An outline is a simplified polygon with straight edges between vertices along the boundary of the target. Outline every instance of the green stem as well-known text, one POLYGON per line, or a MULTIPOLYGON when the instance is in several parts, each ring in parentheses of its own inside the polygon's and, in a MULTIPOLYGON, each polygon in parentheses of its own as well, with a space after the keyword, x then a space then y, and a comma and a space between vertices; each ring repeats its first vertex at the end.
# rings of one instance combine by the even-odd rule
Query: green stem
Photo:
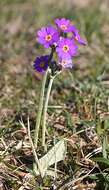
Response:
POLYGON ((45 140, 46 126, 46 117, 48 105, 49 98, 52 86, 54 78, 56 77, 52 76, 51 75, 50 79, 47 92, 44 106, 43 113, 42 129, 42 146, 44 147, 44 151, 46 149, 45 144, 45 140))
POLYGON ((44 95, 45 87, 47 76, 48 70, 47 70, 43 77, 42 82, 41 90, 40 95, 39 103, 37 116, 36 120, 36 124, 34 134, 34 144, 36 150, 37 148, 38 138, 39 134, 39 130, 40 126, 41 118, 43 107, 44 95))

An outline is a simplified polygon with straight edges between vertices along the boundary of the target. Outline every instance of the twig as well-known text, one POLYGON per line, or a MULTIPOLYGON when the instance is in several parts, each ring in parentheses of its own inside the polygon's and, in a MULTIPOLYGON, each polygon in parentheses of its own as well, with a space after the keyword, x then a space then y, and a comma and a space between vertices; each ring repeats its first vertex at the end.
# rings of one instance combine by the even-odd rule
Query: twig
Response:
MULTIPOLYGON (((57 176, 57 166, 56 155, 55 153, 55 162, 54 169, 55 173, 54 176, 54 182, 56 180, 57 176)), ((55 148, 56 140, 54 135, 54 147, 55 151, 54 152, 56 153, 56 149, 55 148)))
POLYGON ((97 154, 101 152, 102 152, 102 147, 98 147, 100 148, 97 148, 90 153, 85 156, 86 160, 88 157, 88 159, 97 154))
MULTIPOLYGON (((71 180, 71 181, 67 183, 63 183, 62 185, 57 188, 57 190, 59 190, 63 188, 69 187, 73 184, 74 184, 79 181, 81 181, 85 178, 89 176, 90 173, 94 170, 96 166, 95 166, 91 169, 93 170, 91 170, 85 175, 77 179, 73 180, 71 180)), ((74 190, 75 188, 75 186, 73 185, 74 190)))
POLYGON ((87 174, 79 178, 72 181, 67 184, 67 186, 70 186, 73 182, 73 184, 77 182, 77 181, 81 181, 85 178, 88 177, 91 172, 95 169, 96 165, 87 173, 87 174))
POLYGON ((41 166, 39 162, 38 157, 36 153, 34 145, 31 137, 30 128, 29 117, 28 119, 28 135, 29 139, 32 149, 35 161, 36 165, 37 164, 39 171, 39 172, 41 176, 42 177, 43 177, 42 174, 41 170, 42 172, 41 166))

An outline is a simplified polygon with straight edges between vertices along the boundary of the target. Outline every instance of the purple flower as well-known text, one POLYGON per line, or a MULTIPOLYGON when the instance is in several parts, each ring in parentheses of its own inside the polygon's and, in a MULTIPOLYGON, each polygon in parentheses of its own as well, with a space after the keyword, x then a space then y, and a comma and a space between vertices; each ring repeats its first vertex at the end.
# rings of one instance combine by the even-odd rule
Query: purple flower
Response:
POLYGON ((55 22, 59 29, 64 32, 67 33, 67 32, 71 32, 71 25, 70 20, 63 18, 59 19, 56 19, 55 22))
POLYGON ((59 58, 64 59, 71 59, 71 57, 76 55, 78 46, 75 44, 74 40, 73 40, 66 38, 61 38, 59 42, 58 43, 58 47, 57 45, 56 51, 58 54, 59 58))
POLYGON ((35 70, 42 73, 42 72, 46 71, 48 67, 48 63, 49 57, 48 55, 44 55, 46 56, 37 57, 34 62, 34 65, 33 66, 35 70))
POLYGON ((60 59, 59 64, 64 68, 72 68, 73 66, 72 60, 70 59, 60 59))
POLYGON ((37 32, 38 36, 38 42, 43 45, 44 45, 45 48, 48 48, 58 41, 59 37, 58 31, 53 27, 51 26, 47 26, 49 27, 42 27, 41 30, 40 30, 37 32))
POLYGON ((79 30, 74 26, 72 26, 72 30, 74 39, 80 44, 82 45, 86 45, 87 44, 86 40, 82 39, 79 33, 79 30))

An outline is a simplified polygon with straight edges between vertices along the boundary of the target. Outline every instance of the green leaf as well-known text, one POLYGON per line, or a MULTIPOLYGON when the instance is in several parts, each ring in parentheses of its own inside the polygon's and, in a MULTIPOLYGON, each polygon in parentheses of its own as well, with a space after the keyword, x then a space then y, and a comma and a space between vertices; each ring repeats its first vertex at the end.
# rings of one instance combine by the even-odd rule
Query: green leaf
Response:
MULTIPOLYGON (((43 177, 45 174, 45 173, 49 175, 53 175, 53 171, 48 170, 50 166, 60 161, 64 160, 66 152, 66 144, 65 139, 63 139, 61 140, 54 145, 47 153, 48 154, 46 154, 41 158, 39 160, 41 167, 41 171, 43 177)), ((36 173, 34 174, 39 175, 39 172, 36 167, 35 172, 36 173)))
POLYGON ((91 159, 93 159, 93 161, 94 161, 103 163, 109 165, 109 159, 108 159, 101 157, 96 157, 91 159))

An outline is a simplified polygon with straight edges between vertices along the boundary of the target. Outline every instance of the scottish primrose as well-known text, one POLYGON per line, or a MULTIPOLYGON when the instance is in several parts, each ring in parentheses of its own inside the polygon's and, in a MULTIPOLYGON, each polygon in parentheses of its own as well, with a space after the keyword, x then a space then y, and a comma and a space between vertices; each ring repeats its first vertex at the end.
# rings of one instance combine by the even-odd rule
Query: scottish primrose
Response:
POLYGON ((39 133, 40 126, 42 125, 42 145, 46 151, 46 142, 45 144, 46 138, 46 118, 47 110, 49 99, 50 94, 54 78, 65 69, 71 69, 73 66, 73 58, 78 55, 78 46, 81 45, 86 45, 86 40, 82 39, 76 26, 72 25, 71 21, 67 19, 63 18, 56 18, 54 22, 54 26, 48 25, 50 26, 43 27, 39 30, 37 32, 36 36, 37 42, 43 46, 45 48, 50 50, 50 51, 49 55, 42 55, 36 58, 33 66, 35 71, 40 73, 43 75, 41 92, 40 95, 39 106, 37 114, 36 125, 34 135, 34 145, 37 150, 37 145, 38 141, 39 133), (46 80, 49 75, 49 82, 46 97, 45 94, 45 88, 46 80))

